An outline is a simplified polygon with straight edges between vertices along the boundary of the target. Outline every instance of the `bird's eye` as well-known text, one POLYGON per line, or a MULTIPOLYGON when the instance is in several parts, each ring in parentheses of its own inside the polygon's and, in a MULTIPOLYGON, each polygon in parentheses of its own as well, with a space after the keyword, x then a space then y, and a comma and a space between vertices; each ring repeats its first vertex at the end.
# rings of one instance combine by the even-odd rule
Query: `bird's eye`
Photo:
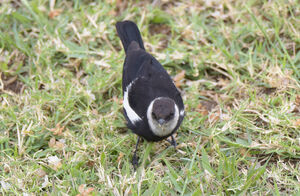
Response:
POLYGON ((155 120, 156 118, 156 116, 154 112, 152 112, 152 115, 155 120))
POLYGON ((174 115, 174 113, 170 113, 167 117, 167 120, 170 120, 174 115))

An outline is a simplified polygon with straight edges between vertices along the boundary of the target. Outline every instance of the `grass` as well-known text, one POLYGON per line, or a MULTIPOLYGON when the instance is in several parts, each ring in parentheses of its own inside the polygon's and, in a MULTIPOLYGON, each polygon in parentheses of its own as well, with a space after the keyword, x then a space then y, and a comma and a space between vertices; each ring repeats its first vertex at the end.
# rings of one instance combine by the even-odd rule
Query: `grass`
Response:
POLYGON ((115 0, 105 1, 5 0, 0 2, 0 72, 0 195, 185 195, 300 195, 300 134, 299 130, 300 118, 300 4, 293 0, 255 1, 184 1, 123 1, 115 0), (139 148, 141 166, 134 173, 131 160, 136 138, 126 127, 122 111, 121 73, 124 56, 114 25, 118 21, 126 19, 134 20, 140 28, 147 50, 159 60, 173 77, 183 96, 186 108, 186 117, 176 136, 179 145, 177 152, 165 141, 154 143, 142 142, 139 148))

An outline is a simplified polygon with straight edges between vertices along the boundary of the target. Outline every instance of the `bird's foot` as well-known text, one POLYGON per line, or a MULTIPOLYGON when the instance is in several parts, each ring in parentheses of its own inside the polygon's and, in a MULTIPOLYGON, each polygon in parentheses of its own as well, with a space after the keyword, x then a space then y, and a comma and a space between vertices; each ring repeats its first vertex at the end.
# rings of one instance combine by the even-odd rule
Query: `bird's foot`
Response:
POLYGON ((138 167, 138 163, 139 157, 136 156, 136 154, 135 152, 132 159, 132 164, 135 172, 137 168, 138 167))
POLYGON ((177 146, 177 143, 173 135, 171 136, 172 140, 167 139, 168 142, 173 146, 174 146, 175 150, 177 146))
POLYGON ((168 142, 173 146, 174 146, 174 147, 176 151, 177 143, 173 135, 171 136, 172 140, 167 139, 168 142))

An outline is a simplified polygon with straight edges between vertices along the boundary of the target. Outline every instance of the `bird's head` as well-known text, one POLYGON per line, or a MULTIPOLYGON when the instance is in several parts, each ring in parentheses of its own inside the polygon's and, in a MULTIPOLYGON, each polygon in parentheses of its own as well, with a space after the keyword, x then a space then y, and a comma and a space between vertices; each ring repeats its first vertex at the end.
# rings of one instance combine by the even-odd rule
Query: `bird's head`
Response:
POLYGON ((178 122, 179 116, 179 112, 178 107, 175 102, 171 99, 166 97, 159 97, 155 99, 150 103, 150 104, 147 111, 147 116, 149 125, 154 134, 158 136, 163 136, 167 135, 173 131, 176 126, 178 122))

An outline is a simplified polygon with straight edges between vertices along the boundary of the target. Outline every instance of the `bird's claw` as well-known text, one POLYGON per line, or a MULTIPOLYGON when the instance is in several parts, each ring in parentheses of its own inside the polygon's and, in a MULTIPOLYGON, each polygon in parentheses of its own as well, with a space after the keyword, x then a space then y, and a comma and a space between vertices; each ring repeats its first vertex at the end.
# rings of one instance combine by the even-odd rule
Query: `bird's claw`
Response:
POLYGON ((167 139, 168 142, 173 146, 174 146, 175 150, 177 146, 177 145, 176 141, 173 135, 171 136, 172 140, 167 139))

